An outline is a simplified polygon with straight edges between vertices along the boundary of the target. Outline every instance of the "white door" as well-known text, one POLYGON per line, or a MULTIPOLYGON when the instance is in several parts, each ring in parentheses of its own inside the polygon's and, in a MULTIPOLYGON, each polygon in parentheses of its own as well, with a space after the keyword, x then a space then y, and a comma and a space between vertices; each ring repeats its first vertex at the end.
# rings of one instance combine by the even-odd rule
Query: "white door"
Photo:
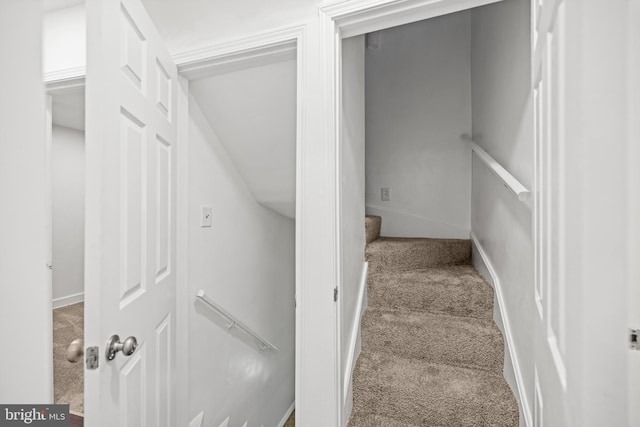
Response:
POLYGON ((85 347, 98 347, 99 368, 85 370, 85 417, 88 426, 175 426, 175 397, 172 391, 175 379, 176 193, 176 69, 140 0, 87 0, 86 149, 87 153, 85 347), (137 339, 137 348, 129 357, 120 350, 110 362, 105 356, 107 340, 116 333, 123 342, 130 335, 137 339))
POLYGON ((533 10, 533 82, 535 141, 535 195, 534 199, 535 269, 535 295, 537 310, 533 331, 535 354, 533 405, 533 427, 570 425, 567 392, 567 331, 565 315, 567 311, 566 296, 564 217, 565 184, 563 163, 565 137, 563 133, 565 76, 564 64, 565 54, 565 0, 533 0, 532 4, 533 10))

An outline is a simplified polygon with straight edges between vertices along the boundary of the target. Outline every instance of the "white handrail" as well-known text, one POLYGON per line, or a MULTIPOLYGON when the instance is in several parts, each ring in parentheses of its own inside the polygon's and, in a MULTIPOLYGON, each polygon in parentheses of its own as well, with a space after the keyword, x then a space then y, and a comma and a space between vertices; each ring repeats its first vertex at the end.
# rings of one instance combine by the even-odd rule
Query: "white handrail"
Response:
POLYGON ((492 171, 497 176, 502 180, 505 186, 517 196, 519 200, 524 202, 530 198, 530 191, 483 149, 468 135, 465 134, 460 137, 466 141, 477 155, 492 171))
POLYGON ((260 336, 215 302, 208 297, 206 295, 204 290, 200 289, 195 296, 204 303, 216 311, 230 322, 226 325, 227 331, 233 327, 235 327, 244 332, 255 340, 259 347, 259 351, 270 350, 275 352, 278 351, 277 347, 272 344, 268 341, 260 336))

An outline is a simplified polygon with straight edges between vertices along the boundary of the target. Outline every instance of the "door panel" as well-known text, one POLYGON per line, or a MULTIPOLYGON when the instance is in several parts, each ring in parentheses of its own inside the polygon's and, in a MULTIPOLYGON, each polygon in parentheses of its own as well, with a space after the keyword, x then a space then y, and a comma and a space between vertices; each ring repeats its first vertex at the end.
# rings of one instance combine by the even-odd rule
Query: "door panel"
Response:
POLYGON ((534 426, 569 425, 567 402, 567 389, 565 319, 566 306, 565 297, 565 245, 564 202, 565 198, 564 155, 565 138, 563 125, 565 121, 564 108, 565 81, 564 56, 565 31, 564 0, 533 0, 533 81, 535 165, 534 231, 535 245, 535 295, 538 314, 534 324, 535 356, 533 400, 534 426))
POLYGON ((176 156, 176 86, 177 71, 140 0, 87 0, 88 39, 86 137, 87 153, 86 339, 87 346, 99 346, 99 369, 86 371, 85 399, 87 425, 151 426, 175 425, 175 397, 171 392, 175 374, 175 328, 176 156), (108 361, 105 354, 107 339, 117 333, 122 341, 129 336, 137 337, 138 346, 130 357, 118 352, 114 360, 108 361))

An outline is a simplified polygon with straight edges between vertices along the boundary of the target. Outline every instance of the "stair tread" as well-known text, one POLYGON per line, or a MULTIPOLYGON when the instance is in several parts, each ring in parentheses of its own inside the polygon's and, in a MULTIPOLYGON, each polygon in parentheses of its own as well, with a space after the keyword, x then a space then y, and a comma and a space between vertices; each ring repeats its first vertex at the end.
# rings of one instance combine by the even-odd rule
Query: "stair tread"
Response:
POLYGON ((382 415, 374 414, 360 414, 356 415, 353 415, 348 423, 348 427, 422 427, 417 424, 409 424, 405 422, 399 421, 382 415))
POLYGON ((385 353, 369 351, 360 355, 354 374, 354 417, 393 414, 393 419, 406 425, 503 426, 518 426, 518 408, 514 396, 501 375, 493 372, 415 360, 385 353))
POLYGON ((404 271, 380 272, 369 275, 368 280, 368 302, 370 308, 385 308, 406 311, 421 311, 487 319, 493 319, 493 289, 477 272, 471 265, 459 265, 457 266, 444 266, 404 271))
POLYGON ((368 351, 392 353, 408 358, 472 368, 490 370, 498 373, 502 372, 504 355, 504 344, 501 332, 492 320, 429 313, 411 312, 383 309, 367 309, 362 320, 362 344, 368 351))

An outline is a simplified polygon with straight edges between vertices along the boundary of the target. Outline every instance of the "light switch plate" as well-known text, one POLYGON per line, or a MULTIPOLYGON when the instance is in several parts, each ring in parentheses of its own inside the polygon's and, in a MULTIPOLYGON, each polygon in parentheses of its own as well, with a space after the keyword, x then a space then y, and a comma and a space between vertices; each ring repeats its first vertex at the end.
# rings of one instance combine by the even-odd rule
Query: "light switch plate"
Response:
POLYGON ((382 187, 381 190, 381 201, 390 201, 390 187, 382 187))
POLYGON ((202 207, 201 216, 201 227, 211 227, 212 225, 212 208, 208 206, 204 206, 202 207))

